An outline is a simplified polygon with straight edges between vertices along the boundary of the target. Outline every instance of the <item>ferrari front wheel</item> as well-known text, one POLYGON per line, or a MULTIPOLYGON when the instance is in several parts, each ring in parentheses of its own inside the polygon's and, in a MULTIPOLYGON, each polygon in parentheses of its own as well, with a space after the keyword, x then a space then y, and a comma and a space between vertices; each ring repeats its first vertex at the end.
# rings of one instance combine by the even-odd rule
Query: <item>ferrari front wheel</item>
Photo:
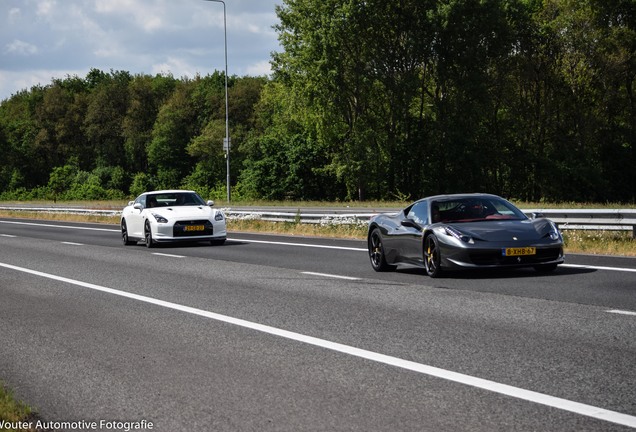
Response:
POLYGON ((440 276, 442 272, 441 263, 441 252, 439 247, 439 243, 435 235, 429 235, 424 241, 424 259, 425 269, 428 276, 432 278, 435 278, 440 276))
POLYGON ((396 266, 387 263, 384 251, 381 234, 379 229, 375 228, 369 237, 368 242, 368 249, 370 260, 372 267, 375 271, 380 272, 395 270, 396 266))

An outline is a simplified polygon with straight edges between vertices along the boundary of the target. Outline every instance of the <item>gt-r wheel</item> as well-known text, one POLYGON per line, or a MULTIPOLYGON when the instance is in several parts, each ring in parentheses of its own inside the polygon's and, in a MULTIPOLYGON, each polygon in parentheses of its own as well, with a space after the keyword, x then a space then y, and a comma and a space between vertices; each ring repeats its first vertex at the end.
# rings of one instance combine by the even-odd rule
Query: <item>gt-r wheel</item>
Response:
POLYGON ((388 271, 395 270, 396 266, 388 264, 385 256, 382 241, 380 230, 376 228, 372 232, 369 238, 368 243, 368 250, 371 264, 373 269, 378 272, 388 271))
POLYGON ((145 243, 147 248, 152 248, 156 245, 152 237, 152 233, 150 225, 151 224, 147 221, 146 220, 144 231, 145 243))
POLYGON ((435 278, 440 276, 442 272, 441 265, 441 254, 438 241, 435 235, 429 235, 424 242, 424 257, 425 269, 428 276, 432 278, 435 278))
POLYGON ((135 241, 131 241, 128 236, 127 225, 125 219, 122 219, 121 223, 121 227, 122 239, 124 245, 132 245, 138 243, 135 241))

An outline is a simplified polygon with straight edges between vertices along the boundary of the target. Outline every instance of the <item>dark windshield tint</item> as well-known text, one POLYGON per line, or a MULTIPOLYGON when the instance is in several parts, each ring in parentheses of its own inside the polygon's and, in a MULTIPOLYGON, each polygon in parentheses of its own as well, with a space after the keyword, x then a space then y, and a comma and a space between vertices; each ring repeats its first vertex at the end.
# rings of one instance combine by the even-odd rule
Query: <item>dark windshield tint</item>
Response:
POLYGON ((175 193, 164 193, 152 194, 147 196, 147 203, 149 208, 154 207, 197 206, 206 205, 205 201, 197 194, 192 192, 177 192, 175 193))
POLYGON ((431 206, 431 212, 435 215, 439 214, 439 222, 463 222, 474 221, 497 220, 522 220, 527 218, 520 210, 510 203, 502 199, 494 197, 469 197, 434 201, 431 206))

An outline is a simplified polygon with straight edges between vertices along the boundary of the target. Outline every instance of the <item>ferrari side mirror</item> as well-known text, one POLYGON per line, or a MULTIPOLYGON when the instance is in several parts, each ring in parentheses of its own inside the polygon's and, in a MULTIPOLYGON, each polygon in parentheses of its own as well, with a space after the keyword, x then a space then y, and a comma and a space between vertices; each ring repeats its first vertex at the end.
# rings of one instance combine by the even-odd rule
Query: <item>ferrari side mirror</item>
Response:
POLYGON ((407 227, 419 229, 420 228, 413 220, 409 219, 405 219, 401 221, 401 225, 407 227))

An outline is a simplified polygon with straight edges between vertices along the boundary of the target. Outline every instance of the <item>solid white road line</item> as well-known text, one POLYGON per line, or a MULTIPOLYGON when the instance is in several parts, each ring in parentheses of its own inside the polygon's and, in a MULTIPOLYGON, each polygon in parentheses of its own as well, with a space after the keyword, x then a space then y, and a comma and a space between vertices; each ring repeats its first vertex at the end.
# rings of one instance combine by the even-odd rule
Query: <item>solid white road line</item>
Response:
POLYGON ((630 427, 636 428, 636 416, 621 413, 552 396, 451 371, 361 349, 346 345, 248 321, 140 295, 75 280, 8 264, 0 263, 0 267, 6 268, 78 286, 135 300, 239 326, 268 334, 346 354, 430 376, 452 381, 515 398, 532 402, 597 419, 630 427))
POLYGON ((79 246, 81 246, 84 244, 73 242, 69 242, 63 241, 65 242, 60 242, 63 244, 79 246))
POLYGON ((0 237, 15 238, 18 236, 6 234, 0 234, 0 237))
POLYGON ((185 256, 172 254, 160 253, 152 253, 152 255, 162 256, 166 257, 181 258, 185 258, 185 256))
POLYGON ((564 267, 577 268, 587 269, 602 270, 614 271, 631 272, 636 272, 636 269, 630 268, 609 267, 599 266, 588 265, 566 264, 562 264, 560 265, 564 267))
POLYGON ((605 312, 616 314, 627 315, 633 316, 636 316, 636 312, 632 311, 620 310, 609 310, 605 312))
POLYGON ((119 233, 121 231, 118 229, 97 228, 93 227, 73 226, 61 225, 47 224, 27 222, 11 221, 0 221, 0 223, 21 225, 34 226, 38 226, 58 228, 69 229, 90 230, 94 231, 117 232, 119 233))
POLYGON ((329 274, 322 273, 310 272, 304 271, 306 272, 302 272, 303 274, 317 276, 325 277, 330 278, 334 278, 348 280, 361 280, 360 278, 345 276, 329 274))

